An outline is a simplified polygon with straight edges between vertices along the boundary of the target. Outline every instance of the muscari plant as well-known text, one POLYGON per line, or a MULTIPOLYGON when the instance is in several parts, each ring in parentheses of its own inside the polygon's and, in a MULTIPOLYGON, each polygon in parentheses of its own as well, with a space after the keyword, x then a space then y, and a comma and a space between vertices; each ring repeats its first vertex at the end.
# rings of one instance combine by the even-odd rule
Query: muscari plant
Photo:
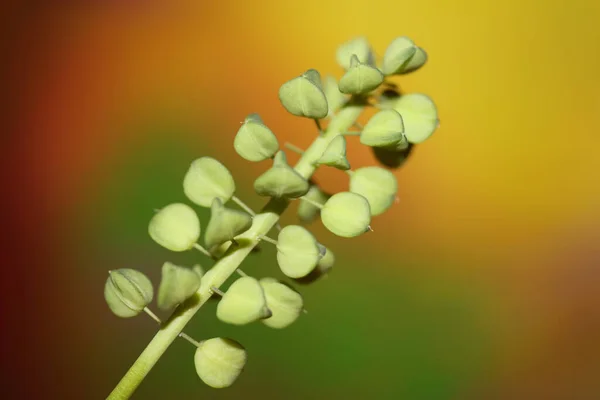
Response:
POLYGON ((233 141, 235 151, 249 162, 270 162, 271 166, 253 182, 256 193, 270 199, 262 210, 256 214, 235 195, 236 187, 232 174, 222 163, 212 157, 202 157, 193 161, 183 179, 183 191, 190 202, 198 206, 210 208, 210 219, 204 230, 203 245, 199 244, 202 234, 201 223, 192 206, 182 203, 169 204, 156 211, 149 223, 148 233, 155 242, 175 253, 197 249, 215 264, 206 271, 199 265, 187 267, 165 261, 156 296, 151 282, 142 272, 126 268, 110 271, 105 286, 105 299, 113 313, 120 317, 129 318, 145 312, 161 325, 158 332, 111 393, 109 399, 128 399, 172 342, 181 336, 195 346, 194 363, 199 378, 212 388, 230 387, 244 369, 248 355, 241 344, 232 339, 217 337, 196 341, 182 331, 189 321, 212 296, 220 296, 216 312, 218 318, 225 323, 243 325, 259 321, 269 328, 280 329, 288 326, 301 316, 304 308, 302 295, 288 283, 269 277, 256 279, 238 268, 261 242, 273 243, 277 250, 277 262, 283 275, 295 283, 314 282, 329 272, 335 261, 334 253, 318 241, 305 226, 320 216, 323 225, 335 235, 351 239, 369 231, 372 218, 386 212, 397 200, 398 183, 390 169, 401 165, 413 145, 420 143, 432 135, 438 125, 437 108, 428 96, 417 93, 403 94, 389 78, 411 72, 426 64, 427 54, 405 36, 394 39, 378 62, 368 41, 363 36, 344 43, 337 49, 336 59, 345 72, 338 81, 330 75, 322 79, 318 71, 311 69, 284 83, 279 90, 279 99, 284 108, 293 115, 314 120, 319 131, 314 142, 304 151, 291 144, 280 145, 275 135, 257 113, 245 117, 233 141), (332 167, 349 174, 348 191, 331 195, 317 185, 311 178, 319 166, 332 167), (358 136, 361 143, 372 148, 377 159, 387 167, 369 166, 352 170, 346 154, 346 141, 348 136, 358 136), (279 218, 294 199, 300 202, 297 212, 301 224, 279 227, 279 218), (155 297, 160 310, 174 310, 166 321, 162 321, 148 307, 155 297), (301 154, 299 161, 291 167, 282 146, 301 154), (363 126, 358 121, 364 109, 375 108, 375 112, 363 126), (232 277, 236 278, 224 293, 219 288, 232 277), (276 240, 267 236, 273 228, 277 233, 276 240))

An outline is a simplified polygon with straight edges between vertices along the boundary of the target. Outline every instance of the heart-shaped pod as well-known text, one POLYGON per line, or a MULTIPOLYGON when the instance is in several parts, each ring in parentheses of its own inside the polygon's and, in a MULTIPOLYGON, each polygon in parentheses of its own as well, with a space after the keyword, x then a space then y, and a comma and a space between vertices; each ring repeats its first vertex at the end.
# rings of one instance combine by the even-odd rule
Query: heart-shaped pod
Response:
POLYGON ((300 278, 309 274, 315 267, 324 254, 322 249, 312 234, 306 229, 297 225, 290 225, 283 228, 278 235, 277 246, 277 260, 281 270, 287 276, 291 278, 300 278))
POLYGON ((205 207, 210 207, 214 199, 218 198, 224 203, 231 199, 236 189, 234 180, 228 169, 216 159, 209 157, 202 157, 192 162, 184 178, 183 184, 184 192, 189 199, 196 204, 205 207))
POLYGON ((196 213, 190 206, 182 203, 171 203, 154 214, 149 223, 148 232, 152 239, 160 245, 172 251, 180 252, 191 249, 197 242, 200 236, 201 231, 200 222, 196 213))
POLYGON ((200 379, 209 386, 216 388, 223 388, 231 386, 241 373, 247 361, 247 352, 241 344, 233 340, 225 338, 212 338, 201 342, 195 352, 194 361, 196 371, 200 379))
POLYGON ((360 136, 360 142, 368 146, 375 147, 383 147, 404 148, 408 146, 408 142, 404 134, 404 125, 402 116, 395 109, 386 109, 379 112, 372 116, 364 127, 360 136))
POLYGON ((270 316, 271 314, 267 306, 265 297, 262 288, 257 280, 254 278, 246 276, 238 279, 232 284, 219 302, 217 309, 217 317, 224 322, 236 325, 244 325, 266 317, 270 316))
POLYGON ((321 85, 321 78, 318 70, 310 69, 300 76, 293 79, 283 84, 279 90, 279 97, 280 101, 286 110, 294 115, 314 119, 320 119, 326 117, 329 109, 326 97, 321 85))
POLYGON ((365 94, 374 90, 382 84, 384 80, 384 75, 379 69, 365 63, 361 63, 356 55, 354 53, 351 58, 350 67, 342 77, 339 83, 339 89, 342 93, 351 94, 365 94))
POLYGON ((141 272, 133 269, 124 268, 111 271, 105 285, 104 293, 105 299, 109 307, 114 314, 123 318, 127 318, 135 316, 142 312, 145 307, 152 301, 154 292, 152 284, 148 277, 141 272))
POLYGON ((295 198, 300 197, 307 193, 310 185, 307 180, 302 177, 298 172, 288 165, 284 151, 279 151, 275 156, 273 166, 254 181, 254 188, 256 193, 262 196, 267 196, 279 198, 295 198))
POLYGON ((266 297, 268 308, 272 311, 272 316, 262 320, 262 323, 272 328, 281 329, 286 327, 293 323, 299 316, 303 309, 303 300, 301 295, 296 291, 287 285, 273 278, 262 278, 260 282, 266 297))
POLYGON ((220 199, 215 198, 211 207, 211 216, 205 232, 204 240, 207 248, 211 249, 233 239, 235 237, 249 229, 252 224, 252 217, 245 212, 228 208, 224 206, 220 199))
POLYGON ((358 169, 352 172, 350 179, 350 191, 361 195, 365 197, 369 203, 371 215, 376 216, 381 214, 388 210, 393 204, 396 198, 398 190, 397 179, 391 172, 383 168, 375 166, 371 166, 358 169))
POLYGON ((279 144, 276 137, 273 133, 264 123, 258 114, 253 113, 249 115, 245 120, 235 136, 234 143, 234 148, 241 157, 249 161, 256 162, 262 161, 272 157, 279 150, 279 144))
POLYGON ((366 198, 359 194, 348 192, 341 192, 334 195, 326 202, 321 211, 321 218, 325 227, 333 233, 342 237, 355 237, 367 231, 369 227, 371 219, 370 207, 366 198))

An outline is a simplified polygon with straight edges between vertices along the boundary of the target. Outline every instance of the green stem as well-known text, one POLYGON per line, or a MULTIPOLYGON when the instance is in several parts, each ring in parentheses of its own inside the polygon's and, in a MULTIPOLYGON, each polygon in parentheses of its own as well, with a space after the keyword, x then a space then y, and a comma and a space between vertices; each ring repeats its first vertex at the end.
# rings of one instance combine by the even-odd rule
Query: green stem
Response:
MULTIPOLYGON (((281 215, 289 205, 288 200, 272 198, 254 219, 250 229, 236 238, 237 246, 232 246, 202 278, 201 286, 193 297, 177 308, 171 316, 163 325, 107 398, 107 400, 128 399, 134 392, 159 359, 196 313, 208 300, 212 296, 211 287, 219 288, 238 268, 259 242, 261 237, 267 235, 272 228, 276 225, 281 215)), ((363 110, 362 106, 351 105, 339 111, 331 121, 325 133, 317 138, 305 152, 294 168, 301 175, 308 180, 314 173, 317 167, 312 164, 320 158, 330 141, 342 132, 348 130, 360 115, 363 110)))

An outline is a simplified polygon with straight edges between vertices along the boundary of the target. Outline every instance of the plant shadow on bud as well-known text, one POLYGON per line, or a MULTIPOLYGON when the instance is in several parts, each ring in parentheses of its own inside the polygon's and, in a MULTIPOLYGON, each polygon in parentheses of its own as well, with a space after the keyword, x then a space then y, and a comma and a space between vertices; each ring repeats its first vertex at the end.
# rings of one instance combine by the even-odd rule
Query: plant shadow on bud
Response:
POLYGON ((328 273, 328 271, 324 272, 318 268, 315 268, 315 269, 305 276, 300 278, 294 278, 291 280, 295 283, 303 285, 308 285, 313 283, 325 277, 328 273))
POLYGON ((171 321, 179 316, 186 310, 190 308, 196 307, 200 302, 200 297, 198 293, 196 293, 178 306, 175 310, 171 315, 168 320, 163 323, 161 327, 161 330, 168 326, 171 321))
POLYGON ((415 145, 409 142, 408 148, 401 150, 389 149, 381 147, 372 147, 373 154, 379 162, 386 167, 395 169, 400 167, 407 161, 409 157, 412 153, 415 145))

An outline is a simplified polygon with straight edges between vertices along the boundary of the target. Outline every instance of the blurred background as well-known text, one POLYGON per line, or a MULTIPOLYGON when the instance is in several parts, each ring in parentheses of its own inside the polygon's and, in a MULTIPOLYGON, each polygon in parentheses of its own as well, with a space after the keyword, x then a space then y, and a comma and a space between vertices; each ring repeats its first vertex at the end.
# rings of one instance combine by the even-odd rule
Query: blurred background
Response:
MULTIPOLYGON (((1 279, 3 297, 2 384, 5 398, 104 399, 157 330, 150 318, 119 319, 109 312, 102 295, 108 269, 128 267, 143 270, 158 283, 162 262, 211 265, 200 253, 175 254, 161 248, 147 236, 147 224, 154 209, 185 198, 180 184, 191 160, 206 155, 218 158, 234 173, 240 197, 257 210, 266 202, 251 191, 254 178, 270 165, 245 163, 233 150, 232 142, 241 120, 256 111, 280 139, 304 148, 316 137, 313 122, 288 115, 277 99, 279 85, 311 67, 341 77, 334 55, 338 44, 364 34, 380 56, 394 37, 408 35, 429 53, 429 63, 418 72, 396 80, 404 91, 430 94, 438 106, 442 126, 398 170, 400 204, 372 223, 374 233, 350 240, 333 237, 317 221, 310 230, 338 256, 329 278, 302 288, 308 313, 286 330, 276 332, 259 323, 241 328, 217 322, 212 301, 185 330, 197 339, 228 335, 244 344, 250 353, 246 369, 233 388, 218 391, 203 385, 193 369, 193 346, 177 340, 133 396, 140 399, 324 399, 331 398, 434 399, 545 399, 590 400, 600 398, 600 206, 599 172, 600 84, 600 4, 593 1, 510 0, 502 2, 424 0, 409 2, 365 1, 129 1, 6 2, 2 8, 4 155, 6 218, 5 259, 10 272, 1 279)), ((273 249, 267 248, 243 265, 244 271, 258 277, 278 274, 273 249)), ((348 157, 354 168, 376 163, 370 150, 351 140, 348 157)), ((326 170, 319 179, 327 189, 342 190, 348 185, 344 174, 326 170)), ((283 223, 294 223, 293 206, 283 223)), ((206 225, 208 212, 196 209, 206 225)))

